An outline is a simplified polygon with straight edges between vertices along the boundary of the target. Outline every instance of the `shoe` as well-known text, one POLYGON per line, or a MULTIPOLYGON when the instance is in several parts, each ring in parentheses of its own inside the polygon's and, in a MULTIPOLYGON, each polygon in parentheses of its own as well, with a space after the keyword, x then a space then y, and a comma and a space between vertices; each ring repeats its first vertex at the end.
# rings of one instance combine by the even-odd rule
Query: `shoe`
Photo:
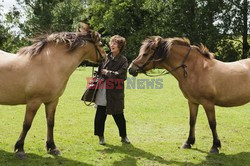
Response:
POLYGON ((128 138, 126 137, 122 137, 121 140, 121 142, 128 144, 130 144, 130 142, 128 138))
POLYGON ((99 144, 101 145, 105 145, 106 144, 103 136, 99 136, 99 144))

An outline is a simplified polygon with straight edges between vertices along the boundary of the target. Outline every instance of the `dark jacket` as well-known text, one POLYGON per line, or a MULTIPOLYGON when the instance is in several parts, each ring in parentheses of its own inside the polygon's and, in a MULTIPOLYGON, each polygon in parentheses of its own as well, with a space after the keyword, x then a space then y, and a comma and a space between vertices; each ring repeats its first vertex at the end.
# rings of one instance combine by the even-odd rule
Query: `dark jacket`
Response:
POLYGON ((123 113, 124 105, 124 82, 127 78, 127 74, 128 62, 126 57, 120 54, 114 58, 109 53, 106 58, 102 61, 100 65, 99 64, 98 74, 101 75, 101 69, 105 69, 109 70, 108 74, 106 76, 102 76, 106 81, 106 89, 107 109, 107 114, 113 114, 111 115, 123 113))

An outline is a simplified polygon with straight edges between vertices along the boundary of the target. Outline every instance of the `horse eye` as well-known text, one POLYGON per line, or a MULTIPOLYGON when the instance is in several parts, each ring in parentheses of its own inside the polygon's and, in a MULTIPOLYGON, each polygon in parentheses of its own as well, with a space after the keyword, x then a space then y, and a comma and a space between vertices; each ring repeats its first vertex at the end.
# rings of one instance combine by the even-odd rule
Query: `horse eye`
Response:
POLYGON ((154 59, 154 56, 152 56, 148 59, 150 60, 154 59))
POLYGON ((148 55, 146 54, 145 52, 142 56, 144 57, 148 55))

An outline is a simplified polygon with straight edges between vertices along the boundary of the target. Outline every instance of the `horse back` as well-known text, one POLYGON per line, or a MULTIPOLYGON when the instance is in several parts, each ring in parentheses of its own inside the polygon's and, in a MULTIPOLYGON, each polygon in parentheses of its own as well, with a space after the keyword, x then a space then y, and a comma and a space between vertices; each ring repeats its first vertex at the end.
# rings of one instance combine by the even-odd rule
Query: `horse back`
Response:
POLYGON ((24 88, 24 84, 25 75, 23 75, 23 71, 20 67, 22 62, 22 59, 18 55, 5 52, 0 50, 0 104, 6 104, 10 105, 21 104, 25 102, 24 100, 25 96, 24 88))
POLYGON ((33 98, 39 98, 43 103, 48 102, 57 98, 61 96, 65 88, 68 79, 65 80, 65 75, 56 73, 55 68, 56 66, 52 65, 50 61, 48 61, 52 59, 44 59, 48 56, 37 55, 36 57, 31 57, 28 55, 19 55, 6 53, 2 51, 0 53, 0 104, 10 105, 25 104, 27 103, 27 101, 33 98))
POLYGON ((185 83, 181 83, 182 88, 181 88, 186 98, 190 99, 200 104, 204 101, 208 101, 212 102, 216 105, 229 107, 230 106, 237 106, 242 105, 250 101, 250 59, 247 59, 238 61, 227 63, 215 60, 212 60, 208 66, 202 70, 200 69, 192 73, 192 80, 187 81, 185 86, 185 83))

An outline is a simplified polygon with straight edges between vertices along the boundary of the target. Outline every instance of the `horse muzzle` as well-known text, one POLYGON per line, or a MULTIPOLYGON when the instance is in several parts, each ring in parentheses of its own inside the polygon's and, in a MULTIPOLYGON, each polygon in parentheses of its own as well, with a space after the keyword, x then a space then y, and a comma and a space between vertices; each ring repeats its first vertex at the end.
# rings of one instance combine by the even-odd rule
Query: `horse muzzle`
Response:
POLYGON ((130 75, 134 76, 135 78, 138 74, 137 70, 135 70, 130 67, 128 70, 130 75))

